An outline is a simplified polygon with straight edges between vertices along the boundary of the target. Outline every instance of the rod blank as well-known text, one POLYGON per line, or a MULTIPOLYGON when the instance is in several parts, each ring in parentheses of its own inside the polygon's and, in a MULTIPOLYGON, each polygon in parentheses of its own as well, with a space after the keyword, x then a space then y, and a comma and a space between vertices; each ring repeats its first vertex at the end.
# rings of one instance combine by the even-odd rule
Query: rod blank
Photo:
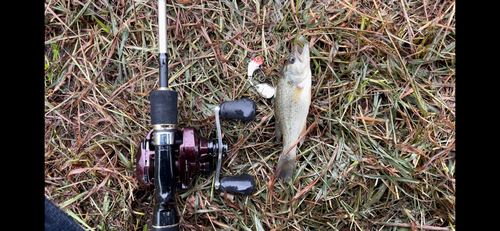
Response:
POLYGON ((158 23, 159 33, 159 53, 167 53, 167 44, 166 27, 167 29, 166 20, 166 0, 159 0, 158 3, 158 19, 159 25, 158 23))
POLYGON ((158 0, 158 14, 159 46, 159 88, 168 88, 168 72, 167 49, 167 36, 166 32, 167 28, 166 21, 166 0, 158 0))

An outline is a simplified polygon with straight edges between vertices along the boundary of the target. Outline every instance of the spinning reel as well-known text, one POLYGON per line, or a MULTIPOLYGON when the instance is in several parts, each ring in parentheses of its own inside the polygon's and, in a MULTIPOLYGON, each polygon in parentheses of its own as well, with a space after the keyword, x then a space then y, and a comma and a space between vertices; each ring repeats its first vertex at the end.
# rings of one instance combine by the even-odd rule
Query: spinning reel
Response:
POLYGON ((136 161, 136 175, 141 188, 155 190, 155 204, 153 212, 152 231, 168 231, 179 230, 179 220, 175 203, 175 191, 189 189, 191 181, 197 173, 207 173, 215 171, 215 189, 235 194, 249 195, 253 193, 255 186, 255 182, 252 176, 247 174, 219 178, 222 158, 228 149, 227 144, 222 141, 220 123, 220 118, 237 119, 244 121, 251 121, 256 116, 256 105, 252 100, 245 98, 234 101, 225 102, 214 108, 217 130, 217 139, 210 140, 200 137, 198 131, 191 127, 178 128, 177 92, 168 87, 168 72, 166 42, 166 0, 159 0, 158 4, 159 10, 159 59, 160 63, 159 72, 159 89, 150 92, 151 120, 153 127, 142 142, 136 161))

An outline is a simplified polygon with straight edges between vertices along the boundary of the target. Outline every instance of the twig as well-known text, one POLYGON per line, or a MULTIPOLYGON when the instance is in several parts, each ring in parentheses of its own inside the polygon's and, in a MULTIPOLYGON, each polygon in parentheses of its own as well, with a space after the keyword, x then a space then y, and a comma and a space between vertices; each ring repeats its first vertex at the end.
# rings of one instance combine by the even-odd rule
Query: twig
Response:
MULTIPOLYGON (((451 231, 452 229, 448 227, 440 227, 424 225, 420 225, 416 224, 417 228, 429 230, 438 230, 451 231)), ((381 222, 375 222, 376 225, 394 226, 397 227, 412 227, 412 225, 407 223, 399 223, 381 222)))
MULTIPOLYGON (((327 165, 316 179, 303 189, 299 192, 289 201, 279 201, 283 203, 290 203, 298 199, 299 198, 311 189, 326 173, 330 168, 331 167, 338 152, 339 146, 340 146, 338 143, 331 158, 327 165)), ((273 184, 275 180, 273 176, 271 182, 273 182, 273 184)), ((268 185, 268 187, 270 186, 272 185, 268 185)))
POLYGON ((315 122, 313 122, 306 131, 293 143, 283 155, 284 156, 286 156, 300 141, 301 140, 309 133, 311 129, 317 125, 318 118, 317 120, 316 118, 315 122))
POLYGON ((231 38, 222 42, 216 43, 205 43, 202 45, 207 46, 216 46, 224 44, 230 42, 235 39, 239 36, 245 32, 246 31, 241 31, 231 38))
MULTIPOLYGON (((233 156, 241 147, 252 134, 260 127, 261 127, 264 122, 267 121, 268 118, 274 114, 274 111, 272 111, 272 112, 262 118, 259 124, 255 126, 252 130, 246 137, 236 144, 235 143, 235 148, 234 146, 233 151, 227 156, 229 157, 233 156)), ((227 159, 229 159, 228 157, 227 159)))
MULTIPOLYGON (((208 217, 214 231, 215 229, 216 231, 216 229, 213 223, 211 216, 210 217, 209 213, 206 213, 207 217, 208 217)), ((202 195, 200 191, 197 191, 198 197, 199 195, 200 200, 204 200, 203 199, 202 195)), ((206 210, 207 208, 205 207, 205 203, 200 203, 200 204, 202 208, 202 209, 206 210)))
POLYGON ((404 16, 408 24, 407 27, 409 41, 410 45, 411 53, 415 53, 415 49, 413 41, 414 35, 414 33, 411 27, 410 19, 409 18, 406 9, 406 7, 403 0, 401 0, 401 8, 403 11, 404 16))

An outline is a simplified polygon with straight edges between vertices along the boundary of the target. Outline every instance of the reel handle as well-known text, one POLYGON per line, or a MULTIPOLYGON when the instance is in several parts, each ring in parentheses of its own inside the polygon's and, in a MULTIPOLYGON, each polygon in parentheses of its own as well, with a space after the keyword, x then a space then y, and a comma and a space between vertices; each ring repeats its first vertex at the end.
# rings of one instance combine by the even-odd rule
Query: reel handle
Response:
POLYGON ((254 101, 248 98, 243 98, 233 101, 227 101, 220 104, 220 114, 221 118, 230 119, 238 119, 246 122, 250 121, 254 119, 256 115, 256 105, 254 101))
MULTIPOLYGON (((214 110, 217 129, 217 137, 219 146, 222 146, 222 142, 221 127, 219 117, 229 119, 238 119, 247 122, 253 120, 256 115, 256 105, 253 100, 246 98, 242 98, 238 100, 222 102, 220 106, 216 106, 214 110)), ((224 177, 219 180, 220 174, 222 154, 221 148, 218 153, 215 180, 215 188, 222 192, 226 191, 226 192, 234 194, 251 195, 255 188, 255 182, 252 176, 248 174, 244 174, 235 176, 228 176, 224 177)))
POLYGON ((243 174, 239 175, 233 176, 228 176, 221 178, 220 183, 219 190, 222 192, 226 191, 227 193, 236 194, 247 195, 251 195, 254 191, 255 187, 255 183, 254 179, 251 175, 247 174, 243 174))

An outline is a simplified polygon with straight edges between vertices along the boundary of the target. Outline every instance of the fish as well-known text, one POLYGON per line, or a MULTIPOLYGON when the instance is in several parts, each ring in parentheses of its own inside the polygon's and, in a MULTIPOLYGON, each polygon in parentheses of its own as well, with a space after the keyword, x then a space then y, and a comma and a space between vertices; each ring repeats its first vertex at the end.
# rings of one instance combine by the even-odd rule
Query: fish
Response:
MULTIPOLYGON (((311 101, 311 93, 312 75, 310 65, 310 52, 308 42, 302 48, 296 43, 290 56, 287 59, 282 70, 281 76, 278 78, 275 96, 275 131, 277 142, 280 142, 281 136, 283 136, 283 149, 279 157, 278 163, 274 175, 275 179, 281 178, 285 181, 289 181, 293 174, 295 168, 297 145, 291 149, 289 153, 284 155, 291 146, 296 143, 297 139, 306 131, 306 121, 311 101)), ((305 139, 305 137, 299 143, 300 147, 305 139)))

